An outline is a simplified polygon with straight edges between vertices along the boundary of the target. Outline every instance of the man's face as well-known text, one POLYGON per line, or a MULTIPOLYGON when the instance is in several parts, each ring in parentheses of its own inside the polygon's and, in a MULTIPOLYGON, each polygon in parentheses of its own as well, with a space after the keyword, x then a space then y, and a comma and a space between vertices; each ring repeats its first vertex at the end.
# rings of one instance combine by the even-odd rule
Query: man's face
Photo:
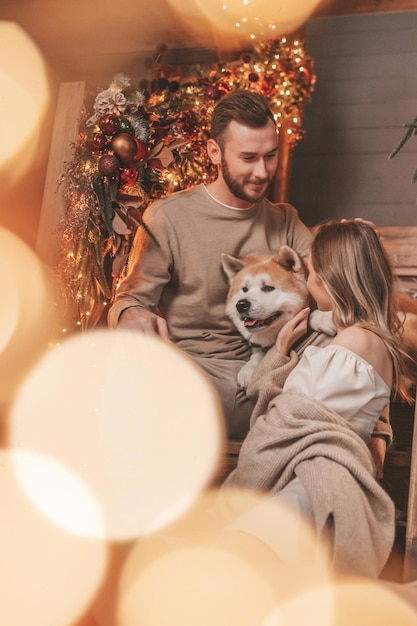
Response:
POLYGON ((222 153, 220 172, 231 194, 244 202, 253 203, 264 196, 277 168, 278 154, 277 131, 271 119, 263 128, 253 128, 239 124, 234 121, 230 124, 225 136, 224 149, 222 153))

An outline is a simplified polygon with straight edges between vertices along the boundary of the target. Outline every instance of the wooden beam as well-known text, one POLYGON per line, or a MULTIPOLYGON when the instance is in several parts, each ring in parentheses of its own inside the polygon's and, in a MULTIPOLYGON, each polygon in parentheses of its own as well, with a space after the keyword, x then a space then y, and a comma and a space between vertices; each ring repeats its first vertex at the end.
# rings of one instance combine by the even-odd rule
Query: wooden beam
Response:
POLYGON ((41 259, 52 268, 56 266, 59 254, 59 239, 57 235, 57 229, 66 211, 65 203, 58 185, 58 180, 63 171, 64 163, 73 160, 73 146, 76 141, 79 130, 79 119, 85 93, 85 82, 69 82, 60 84, 57 102, 55 118, 41 210, 36 246, 36 250, 41 259))

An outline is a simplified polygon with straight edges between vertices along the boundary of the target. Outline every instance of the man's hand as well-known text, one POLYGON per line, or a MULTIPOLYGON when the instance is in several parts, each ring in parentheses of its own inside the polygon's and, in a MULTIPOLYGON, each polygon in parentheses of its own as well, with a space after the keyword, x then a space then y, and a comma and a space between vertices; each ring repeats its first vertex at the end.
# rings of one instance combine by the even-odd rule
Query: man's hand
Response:
POLYGON ((278 335, 275 345, 279 353, 284 356, 288 355, 291 346, 307 332, 310 308, 304 308, 283 326, 278 335))
MULTIPOLYGON (((377 230, 377 227, 375 223, 369 220, 368 220, 358 217, 352 219, 355 221, 360 222, 361 222, 371 227, 375 230, 377 230)), ((348 219, 344 218, 339 221, 344 222, 350 221, 348 219)))
POLYGON ((166 321, 164 318, 141 307, 131 307, 122 312, 118 322, 118 328, 122 328, 138 330, 146 334, 156 334, 165 339, 169 339, 168 329, 166 321))

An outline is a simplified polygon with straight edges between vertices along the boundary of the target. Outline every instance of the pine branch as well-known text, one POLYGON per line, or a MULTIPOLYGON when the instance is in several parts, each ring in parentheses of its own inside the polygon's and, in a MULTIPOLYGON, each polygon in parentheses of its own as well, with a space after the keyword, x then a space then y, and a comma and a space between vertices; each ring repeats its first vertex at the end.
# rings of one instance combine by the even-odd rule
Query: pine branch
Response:
POLYGON ((412 122, 403 125, 404 128, 408 128, 403 138, 390 154, 388 158, 389 160, 395 157, 409 140, 412 136, 417 134, 417 115, 412 122))

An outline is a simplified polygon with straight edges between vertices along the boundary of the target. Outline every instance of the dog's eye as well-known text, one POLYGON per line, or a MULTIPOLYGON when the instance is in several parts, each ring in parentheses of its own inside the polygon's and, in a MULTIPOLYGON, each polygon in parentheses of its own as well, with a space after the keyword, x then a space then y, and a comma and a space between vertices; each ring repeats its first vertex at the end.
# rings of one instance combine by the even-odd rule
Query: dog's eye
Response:
POLYGON ((275 290, 275 287, 270 285, 265 285, 262 287, 262 291, 267 292, 269 292, 275 290))
POLYGON ((244 293, 248 292, 248 288, 247 286, 243 286, 242 289, 242 290, 244 293))

